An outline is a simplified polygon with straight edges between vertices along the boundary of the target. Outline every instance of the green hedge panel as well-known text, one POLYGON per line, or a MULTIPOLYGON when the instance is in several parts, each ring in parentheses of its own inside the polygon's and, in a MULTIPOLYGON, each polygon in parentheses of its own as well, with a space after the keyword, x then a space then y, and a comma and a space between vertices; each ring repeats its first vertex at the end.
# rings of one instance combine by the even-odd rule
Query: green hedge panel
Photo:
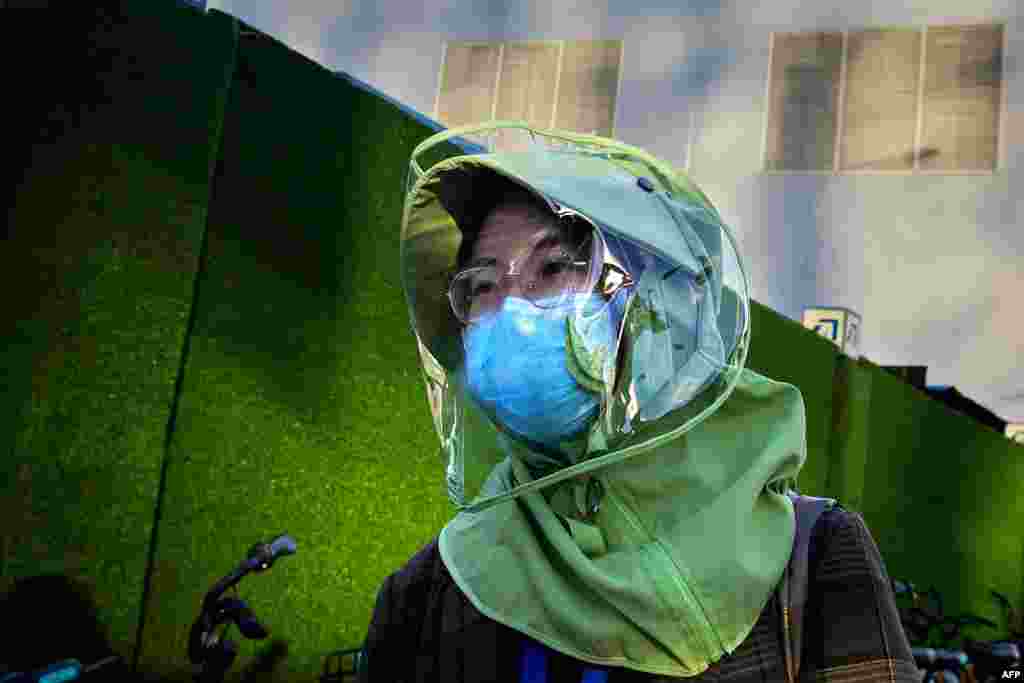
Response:
MULTIPOLYGON (((1024 597, 1024 497, 1020 496, 1024 472, 1024 450, 999 433, 955 412, 877 366, 865 366, 857 370, 871 374, 870 431, 862 510, 893 577, 910 580, 924 588, 933 585, 943 594, 947 614, 974 613, 1002 623, 1004 618, 989 592, 996 589, 1020 606, 1024 597)), ((994 631, 982 628, 965 631, 977 638, 1004 637, 1006 630, 994 631)))
POLYGON ((871 383, 872 373, 866 369, 872 364, 864 360, 855 361, 842 354, 837 357, 833 402, 832 446, 830 450, 831 465, 826 487, 830 495, 836 497, 849 510, 862 511, 866 474, 870 428, 871 383))
MULTIPOLYGON (((0 518, 10 522, 0 526, 0 573, 7 589, 17 578, 41 574, 64 574, 85 583, 115 649, 130 657, 136 637, 166 430, 189 312, 206 210, 210 172, 225 92, 225 65, 232 56, 224 19, 203 20, 197 13, 142 0, 130 3, 100 3, 63 12, 4 12, 6 47, 21 53, 22 68, 10 69, 18 101, 41 119, 24 121, 25 129, 9 142, 23 145, 7 162, 23 164, 8 218, 8 232, 0 262, 5 284, 2 416, 4 451, 0 518), (46 60, 33 59, 45 35, 46 60)), ((23 634, 38 640, 40 630, 23 634)), ((8 640, 13 652, 23 646, 8 640)))
MULTIPOLYGON (((437 534, 453 511, 443 491, 444 477, 399 277, 399 230, 407 159, 415 145, 431 132, 392 106, 354 87, 259 32, 241 40, 209 215, 208 257, 198 293, 197 317, 172 453, 149 622, 144 632, 142 670, 180 674, 188 629, 203 593, 216 578, 230 570, 253 542, 287 530, 297 541, 298 553, 281 561, 270 574, 248 578, 240 592, 280 639, 288 642, 288 656, 277 665, 275 680, 312 678, 329 650, 361 645, 382 580, 437 534)), ((267 644, 243 642, 237 667, 244 668, 267 644)))

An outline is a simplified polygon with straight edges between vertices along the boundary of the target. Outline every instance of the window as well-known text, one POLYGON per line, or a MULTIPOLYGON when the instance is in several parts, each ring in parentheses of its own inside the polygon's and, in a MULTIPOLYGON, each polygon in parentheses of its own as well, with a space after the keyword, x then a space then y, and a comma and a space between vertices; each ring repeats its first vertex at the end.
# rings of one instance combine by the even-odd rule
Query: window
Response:
POLYGON ((1002 99, 1003 25, 976 25, 915 28, 868 29, 850 32, 778 33, 772 35, 763 169, 769 172, 879 173, 990 172, 997 168, 999 119, 1002 99))
POLYGON ((833 32, 807 35, 788 35, 774 39, 772 47, 772 70, 769 91, 769 131, 766 170, 815 170, 832 168, 834 164, 834 144, 839 96, 842 53, 842 35, 833 32))
POLYGON ((434 116, 447 127, 454 127, 491 120, 524 120, 539 128, 554 128, 612 137, 622 57, 622 41, 532 41, 493 43, 454 41, 447 43, 434 116))

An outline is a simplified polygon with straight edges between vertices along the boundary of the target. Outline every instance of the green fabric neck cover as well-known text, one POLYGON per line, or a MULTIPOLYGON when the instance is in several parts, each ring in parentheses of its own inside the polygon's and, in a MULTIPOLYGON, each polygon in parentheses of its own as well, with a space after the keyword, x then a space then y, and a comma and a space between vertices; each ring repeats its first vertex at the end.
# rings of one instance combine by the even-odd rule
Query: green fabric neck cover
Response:
MULTIPOLYGON (((714 415, 674 441, 589 474, 475 513, 460 512, 443 528, 438 542, 442 558, 458 586, 481 613, 571 657, 587 662, 676 677, 694 677, 737 648, 748 636, 781 578, 792 551, 795 529, 793 505, 785 492, 792 486, 806 458, 804 402, 798 388, 744 369, 735 391, 714 415)), ((501 491, 530 479, 524 447, 507 440, 508 458, 496 467, 487 486, 501 491)))

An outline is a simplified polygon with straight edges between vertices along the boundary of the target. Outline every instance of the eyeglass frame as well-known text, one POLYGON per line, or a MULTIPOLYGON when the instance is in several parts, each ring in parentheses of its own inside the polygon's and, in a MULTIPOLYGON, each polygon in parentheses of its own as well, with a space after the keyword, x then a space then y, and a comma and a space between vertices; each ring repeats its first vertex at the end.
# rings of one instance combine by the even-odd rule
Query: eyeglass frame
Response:
MULTIPOLYGON (((631 274, 619 265, 616 259, 611 255, 601 232, 593 222, 581 213, 568 208, 560 208, 555 216, 561 221, 566 219, 581 220, 587 224, 600 241, 602 248, 601 252, 604 260, 592 291, 598 291, 606 301, 611 299, 617 292, 626 287, 633 286, 635 282, 631 274), (611 276, 617 276, 621 278, 619 282, 610 281, 611 276)), ((445 293, 448 299, 450 308, 455 318, 464 326, 472 325, 473 321, 463 320, 458 313, 453 290, 455 280, 464 273, 489 266, 476 266, 463 269, 449 275, 447 287, 445 293)), ((502 281, 511 275, 518 277, 522 274, 515 271, 517 259, 511 262, 508 271, 501 276, 502 281)), ((531 304, 538 308, 542 308, 530 299, 531 304)), ((573 262, 574 266, 586 262, 573 262)))

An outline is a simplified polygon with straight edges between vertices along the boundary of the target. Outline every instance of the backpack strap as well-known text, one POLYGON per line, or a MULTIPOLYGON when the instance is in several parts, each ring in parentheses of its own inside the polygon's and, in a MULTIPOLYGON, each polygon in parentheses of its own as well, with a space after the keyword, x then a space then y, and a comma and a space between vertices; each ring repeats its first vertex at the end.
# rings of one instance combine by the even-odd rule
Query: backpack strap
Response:
POLYGON ((792 553, 779 587, 779 603, 782 610, 783 625, 786 637, 784 645, 788 679, 792 683, 796 683, 800 669, 800 658, 802 650, 802 636, 803 614, 809 588, 809 549, 812 531, 820 516, 837 505, 836 499, 805 496, 790 490, 789 495, 794 505, 796 528, 792 553))
MULTIPOLYGON (((548 647, 524 634, 521 667, 521 683, 547 683, 547 669, 548 647)), ((582 683, 606 683, 608 676, 608 669, 591 666, 587 666, 583 674, 582 683)))
POLYGON ((542 644, 525 635, 523 635, 523 647, 521 663, 521 683, 546 683, 547 677, 547 653, 542 644))

